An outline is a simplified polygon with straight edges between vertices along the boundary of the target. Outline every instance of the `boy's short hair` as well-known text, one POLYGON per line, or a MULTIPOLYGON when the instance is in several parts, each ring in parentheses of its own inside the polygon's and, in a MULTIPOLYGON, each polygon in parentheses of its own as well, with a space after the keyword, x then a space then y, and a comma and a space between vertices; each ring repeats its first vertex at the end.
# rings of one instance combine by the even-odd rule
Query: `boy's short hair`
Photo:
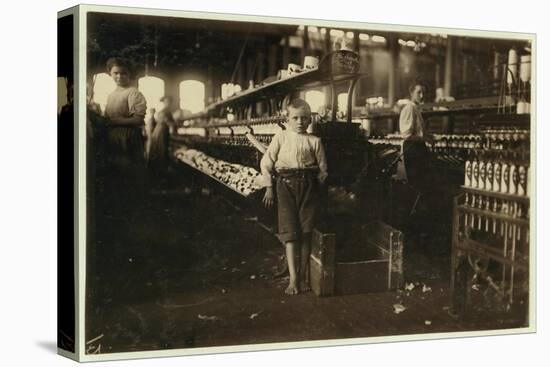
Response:
POLYGON ((300 109, 300 108, 304 108, 307 112, 309 114, 311 114, 311 108, 309 104, 304 100, 299 98, 295 98, 297 99, 293 99, 286 107, 287 114, 289 112, 289 108, 300 109))
POLYGON ((421 86, 424 90, 426 89, 426 85, 423 80, 419 79, 420 78, 416 78, 412 80, 411 80, 408 86, 408 91, 410 95, 414 90, 417 85, 421 86))

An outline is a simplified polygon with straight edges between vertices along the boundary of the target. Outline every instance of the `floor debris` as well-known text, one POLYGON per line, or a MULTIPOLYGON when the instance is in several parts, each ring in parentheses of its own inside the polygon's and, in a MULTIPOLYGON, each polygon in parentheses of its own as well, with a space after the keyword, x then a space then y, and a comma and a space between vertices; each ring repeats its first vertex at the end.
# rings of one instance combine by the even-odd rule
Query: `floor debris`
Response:
POLYGON ((251 314, 250 317, 250 319, 253 319, 260 315, 263 311, 259 311, 261 312, 251 314))
POLYGON ((425 320, 424 324, 425 322, 425 325, 429 325, 428 326, 432 324, 433 323, 429 320, 425 320))
POLYGON ((100 334, 100 335, 92 339, 85 343, 88 345, 94 343, 94 342, 99 340, 104 337, 104 334, 100 334))
POLYGON ((405 311, 406 309, 407 308, 400 304, 394 304, 393 307, 394 309, 394 313, 397 314, 398 314, 405 311))
POLYGON ((199 314, 198 317, 198 318, 202 320, 213 321, 217 321, 220 319, 216 316, 208 316, 199 314))
POLYGON ((408 291, 412 291, 415 287, 415 284, 411 282, 412 283, 409 283, 405 285, 405 289, 408 291))
POLYGON ((422 290, 423 293, 430 292, 432 291, 431 287, 430 287, 425 284, 424 283, 422 290))

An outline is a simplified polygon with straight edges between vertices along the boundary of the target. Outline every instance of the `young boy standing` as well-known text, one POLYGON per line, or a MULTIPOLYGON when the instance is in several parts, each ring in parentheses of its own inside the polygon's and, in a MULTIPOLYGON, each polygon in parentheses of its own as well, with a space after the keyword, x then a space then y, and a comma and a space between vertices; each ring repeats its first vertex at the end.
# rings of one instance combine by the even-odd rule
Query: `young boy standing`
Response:
POLYGON ((320 138, 307 133, 307 129, 311 122, 311 109, 307 102, 301 99, 295 99, 287 107, 287 117, 288 127, 274 135, 272 140, 260 163, 263 178, 265 182, 266 190, 263 200, 265 206, 270 209, 274 203, 273 175, 275 176, 278 210, 279 237, 285 245, 290 278, 286 293, 293 294, 309 290, 309 260, 311 249, 311 233, 318 215, 320 203, 320 185, 324 184, 327 174, 327 167, 325 155, 320 138))

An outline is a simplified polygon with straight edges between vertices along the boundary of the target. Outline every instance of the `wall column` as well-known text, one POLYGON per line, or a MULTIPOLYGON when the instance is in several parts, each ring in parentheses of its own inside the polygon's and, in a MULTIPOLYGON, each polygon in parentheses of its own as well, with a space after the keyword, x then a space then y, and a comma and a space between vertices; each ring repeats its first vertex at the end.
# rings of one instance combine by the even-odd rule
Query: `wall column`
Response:
MULTIPOLYGON (((389 55, 388 76, 388 90, 387 101, 390 106, 394 105, 397 99, 396 95, 397 93, 397 80, 399 57, 399 48, 400 46, 396 37, 387 37, 389 55)), ((389 118, 387 122, 387 129, 389 133, 394 133, 397 129, 396 122, 393 118, 389 118)))
POLYGON ((444 96, 452 96, 453 90, 452 78, 454 63, 455 46, 456 40, 453 36, 448 36, 447 40, 447 44, 445 60, 444 88, 444 96))
POLYGON ((305 57, 305 56, 309 55, 310 52, 309 47, 309 37, 308 26, 304 26, 303 41, 303 46, 301 52, 301 58, 300 62, 302 65, 303 67, 303 61, 305 57))
POLYGON ((388 104, 392 105, 396 102, 397 84, 397 76, 399 57, 399 48, 398 39, 393 37, 388 37, 389 62, 388 69, 388 93, 387 97, 388 101, 388 104))
POLYGON ((284 40, 283 55, 283 62, 282 69, 286 69, 288 65, 290 62, 290 53, 289 36, 285 36, 284 40))

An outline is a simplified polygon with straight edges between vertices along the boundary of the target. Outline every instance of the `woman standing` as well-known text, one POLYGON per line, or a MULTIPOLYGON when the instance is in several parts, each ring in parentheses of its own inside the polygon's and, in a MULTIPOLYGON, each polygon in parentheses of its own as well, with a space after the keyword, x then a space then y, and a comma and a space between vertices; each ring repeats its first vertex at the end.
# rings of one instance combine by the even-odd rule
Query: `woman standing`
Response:
POLYGON ((144 179, 144 144, 142 132, 146 110, 146 100, 136 87, 131 85, 131 68, 129 62, 121 58, 112 57, 107 62, 107 71, 116 83, 116 88, 108 97, 104 115, 108 120, 108 149, 110 172, 114 184, 113 191, 119 194, 127 193, 142 194, 144 179))

